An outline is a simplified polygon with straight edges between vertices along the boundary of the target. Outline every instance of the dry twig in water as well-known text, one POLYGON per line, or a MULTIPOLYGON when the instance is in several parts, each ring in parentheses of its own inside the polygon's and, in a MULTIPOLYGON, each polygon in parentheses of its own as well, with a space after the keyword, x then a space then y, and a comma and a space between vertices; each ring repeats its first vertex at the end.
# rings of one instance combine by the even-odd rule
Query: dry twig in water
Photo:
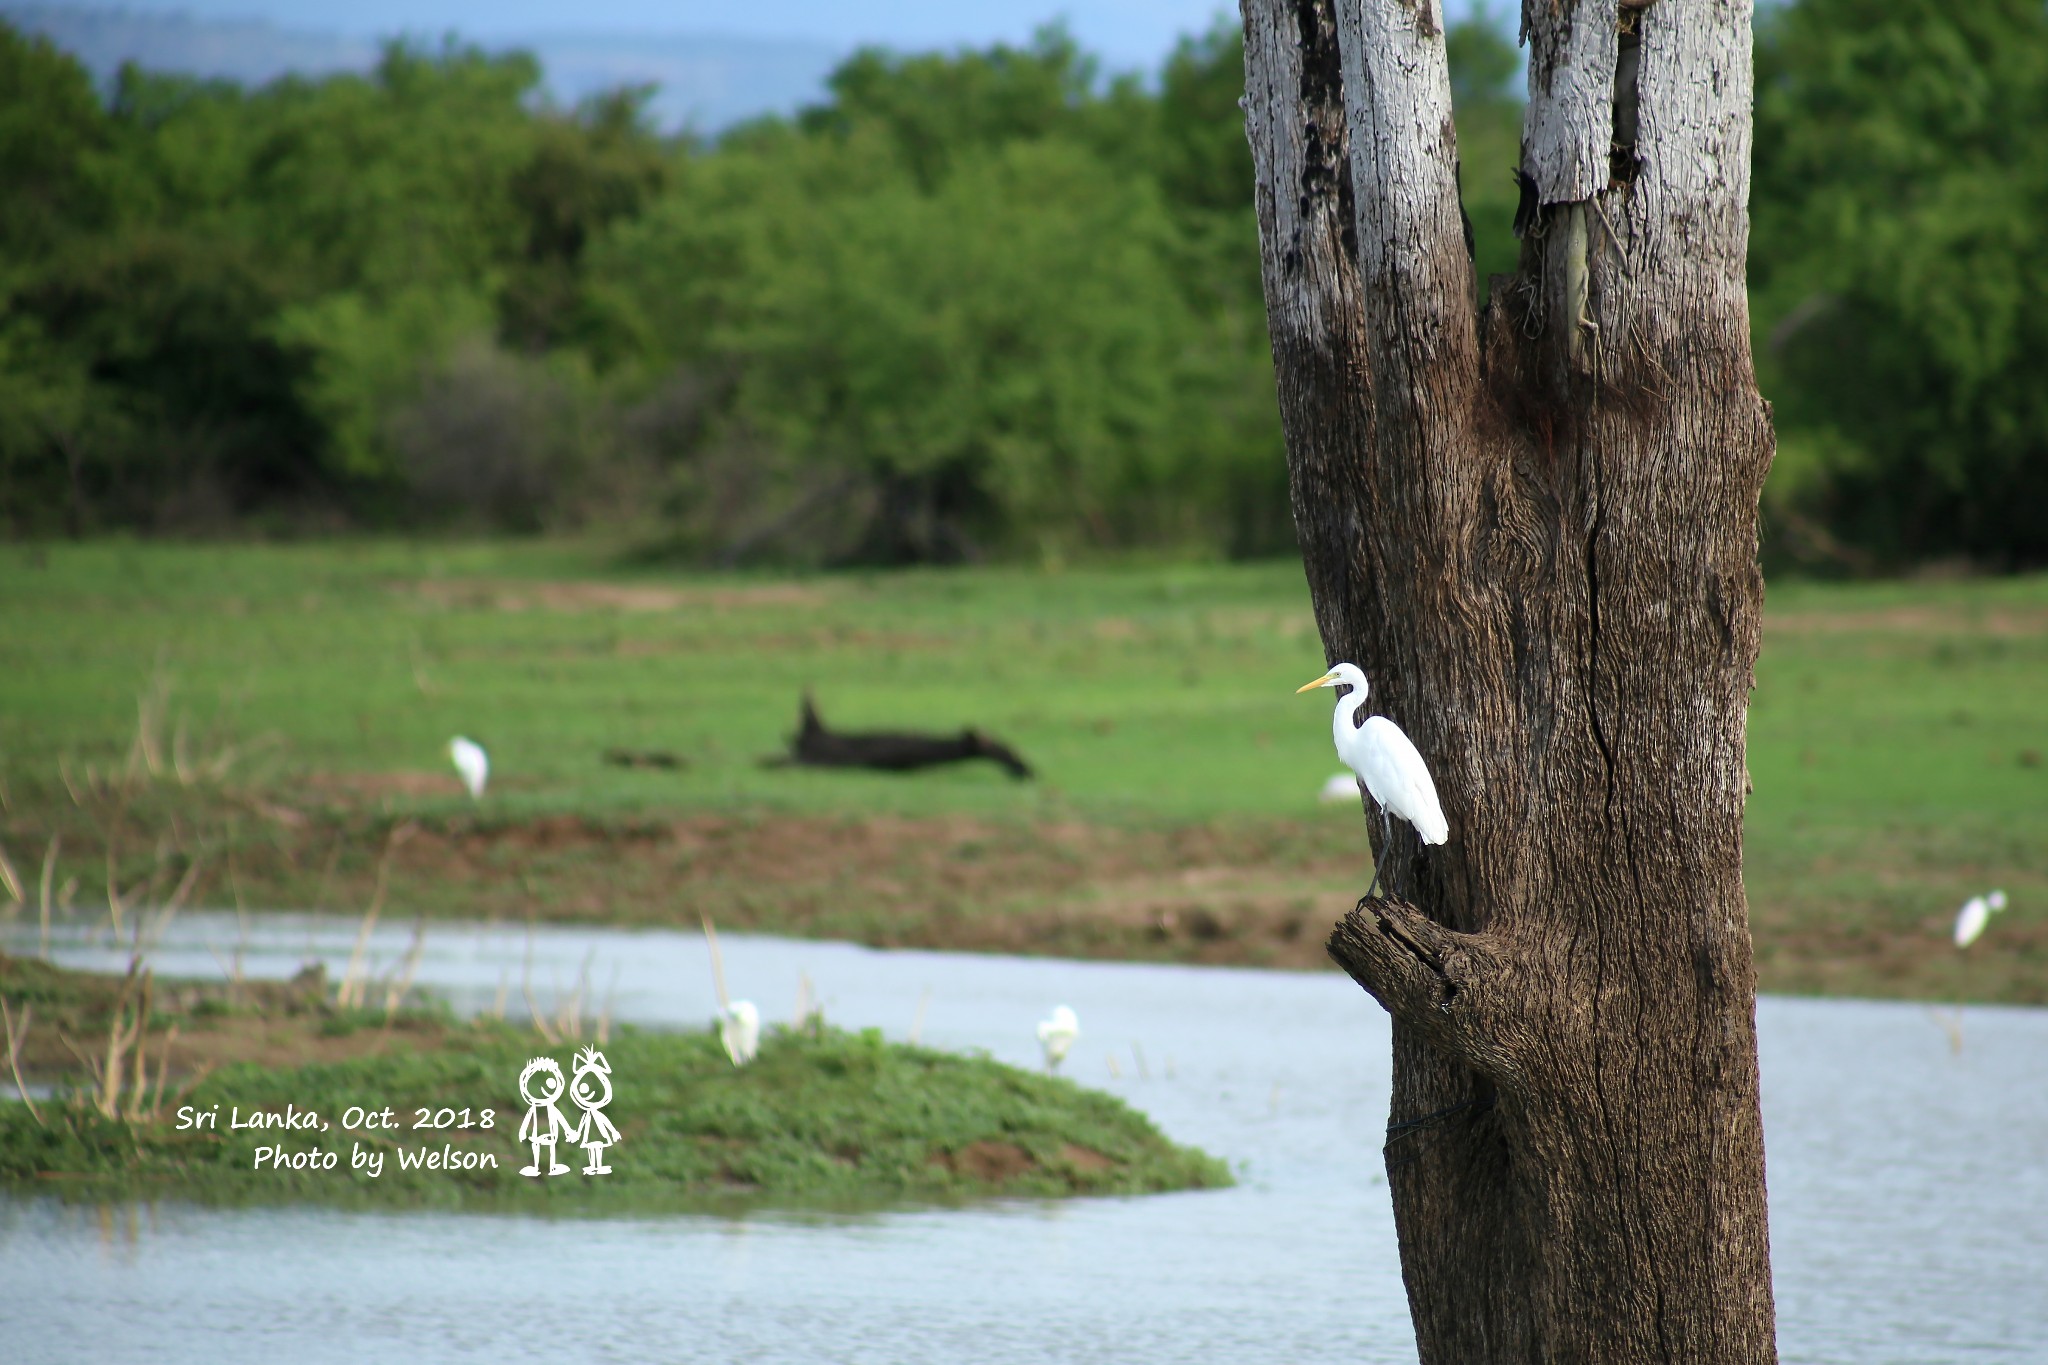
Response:
POLYGON ((714 979, 714 985, 721 1015, 730 1014, 730 1002, 716 932, 708 913, 699 913, 708 948, 714 979))
POLYGON ((522 990, 533 1024, 544 1040, 552 1047, 560 1041, 537 1007, 531 988, 532 945, 533 925, 529 919, 522 978, 522 990))
POLYGON ((556 1031, 569 1041, 582 1041, 583 1005, 589 986, 589 968, 594 957, 594 947, 588 951, 580 969, 575 990, 561 1005, 556 1018, 556 1031))
POLYGON ((39 948, 40 956, 47 959, 50 951, 49 944, 53 880, 57 857, 61 844, 61 836, 53 834, 46 849, 40 880, 40 933, 39 948))
POLYGON ((4 847, 0 847, 0 885, 4 885, 12 900, 17 904, 26 904, 26 899, 22 884, 12 862, 7 855, 4 847))
POLYGON ((43 1119, 23 1081, 19 1066, 19 1048, 26 1038, 32 1017, 32 1007, 25 1002, 20 1028, 18 1033, 4 999, 0 997, 0 1021, 4 1021, 10 1071, 20 1097, 39 1126, 45 1126, 43 1119))
POLYGON ((337 989, 336 1004, 345 1007, 360 1005, 367 985, 363 975, 368 944, 386 899, 390 863, 396 850, 418 830, 417 823, 409 821, 391 830, 380 859, 371 903, 365 914, 343 978, 337 989))
MULTIPOLYGON (((153 974, 139 955, 133 956, 111 1019, 104 1065, 95 1064, 96 1107, 107 1118, 120 1118, 128 1054, 140 1041, 147 1027, 153 996, 153 974), (130 1002, 134 997, 139 982, 140 996, 131 1015, 130 1002)), ((138 1076, 137 1085, 143 1084, 143 1078, 138 1076)))
POLYGON ((414 932, 402 965, 402 972, 387 991, 385 1002, 385 1023, 387 1028, 399 1005, 410 988, 420 964, 424 942, 424 913, 416 917, 414 932))

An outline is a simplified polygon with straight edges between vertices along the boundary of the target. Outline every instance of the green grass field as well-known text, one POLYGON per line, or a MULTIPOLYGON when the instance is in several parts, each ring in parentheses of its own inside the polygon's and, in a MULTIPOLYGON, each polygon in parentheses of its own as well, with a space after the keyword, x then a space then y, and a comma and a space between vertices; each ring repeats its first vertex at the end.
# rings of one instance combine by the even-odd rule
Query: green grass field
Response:
MULTIPOLYGON (((495 796, 505 812, 632 812, 687 807, 1140 819, 1313 812, 1315 786, 1333 765, 1317 707, 1289 694, 1323 665, 1298 570, 1284 566, 1115 573, 947 572, 784 580, 619 573, 594 554, 544 547, 166 548, 107 545, 49 549, 46 568, 29 571, 17 553, 0 593, 8 630, 0 651, 0 749, 10 774, 54 772, 57 758, 118 762, 134 737, 137 697, 161 670, 193 734, 281 735, 290 767, 319 774, 448 773, 442 747, 455 732, 479 738, 492 754, 495 796), (755 759, 781 749, 807 685, 833 725, 982 726, 1014 742, 1045 778, 1022 786, 979 764, 914 780, 761 770, 755 759), (604 767, 601 752, 615 746, 672 751, 691 763, 680 775, 604 767)), ((450 774, 443 804, 461 805, 450 774)))
MULTIPOLYGON (((445 908, 619 917, 659 882, 679 918, 694 878, 739 922, 890 940, 888 899, 934 903, 943 882, 978 909, 1025 915, 1048 896, 1129 911, 1130 924, 1171 924, 1173 904, 1347 905, 1367 869, 1356 814, 1314 801, 1332 760, 1325 702, 1291 695, 1324 665, 1298 567, 1290 564, 1036 571, 1001 569, 791 578, 697 576, 621 566, 600 549, 566 543, 193 547, 102 543, 6 549, 0 572, 0 761, 7 849, 30 898, 49 831, 82 848, 109 820, 80 821, 94 781, 135 762, 139 700, 148 711, 156 806, 122 799, 115 826, 146 808, 175 814, 188 776, 235 744, 230 780, 285 810, 274 843, 297 814, 360 834, 339 865, 359 887, 382 831, 411 818, 443 841, 440 851, 445 908), (548 860, 528 838, 526 861, 476 845, 489 832, 554 829, 716 828, 713 851, 784 828, 807 850, 850 827, 946 845, 939 856, 818 873, 811 891, 750 903, 746 887, 801 880, 772 844, 723 861, 699 848, 635 883, 610 853, 548 860), (1043 780, 1019 784, 985 763, 905 777, 761 768, 791 730, 806 686, 834 726, 983 727, 1021 750, 1043 780), (459 792, 442 747, 459 732, 489 747, 494 783, 480 812, 459 792), (687 763, 679 772, 606 766, 605 749, 665 750, 687 763), (526 898, 492 899, 493 868, 526 898)), ((1940 583, 1772 585, 1751 721, 1748 868, 1760 963, 1767 988, 2048 1001, 2048 578, 1940 583), (2015 905, 1967 956, 1946 945, 1945 926, 1963 897, 1999 884, 2015 905)), ((299 850, 300 882, 245 869, 255 887, 305 904, 318 859, 299 850)), ((1296 961, 1229 947, 1227 925, 1196 958, 1296 961)), ((892 939, 1005 946, 1001 937, 936 933, 892 939)))

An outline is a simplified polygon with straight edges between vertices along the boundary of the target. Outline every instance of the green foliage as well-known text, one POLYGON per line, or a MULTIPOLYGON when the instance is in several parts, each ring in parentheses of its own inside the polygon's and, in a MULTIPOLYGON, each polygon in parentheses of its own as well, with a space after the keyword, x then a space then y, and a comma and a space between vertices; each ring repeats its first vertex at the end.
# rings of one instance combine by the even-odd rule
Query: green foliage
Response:
POLYGON ((199 230, 140 225, 71 243, 13 297, 12 330, 38 352, 37 365, 52 377, 37 403, 39 421, 8 444, 5 463, 28 477, 69 484, 74 526, 99 520, 149 526, 187 500, 232 496, 230 489, 283 493, 301 481, 295 450, 318 438, 297 394, 300 364, 265 334, 280 299, 280 280, 225 239, 199 230))
POLYGON ((642 121, 649 90, 629 88, 593 98, 574 119, 545 119, 536 124, 532 152, 510 182, 510 194, 526 233, 524 252, 506 266, 500 300, 505 336, 523 349, 534 352, 577 340, 582 318, 581 266, 587 245, 610 224, 633 217, 665 184, 670 163, 642 121))
MULTIPOLYGON (((281 81, 256 92, 126 69, 106 110, 67 58, 9 36, 23 126, 59 126, 58 156, 22 135, 0 145, 56 215, 0 222, 35 266, 6 287, 7 414, 0 418, 0 470, 22 529, 189 525, 285 504, 327 504, 374 524, 470 519, 519 529, 561 524, 605 488, 670 550, 724 560, 916 562, 1004 555, 1048 560, 1143 545, 1206 555, 1271 553, 1292 544, 1241 119, 1242 45, 1236 26, 1221 20, 1177 46, 1156 83, 1102 79, 1092 59, 1056 26, 1023 46, 909 55, 866 49, 841 64, 819 107, 738 130, 713 147, 659 143, 643 125, 644 91, 621 90, 568 113, 531 107, 538 72, 529 58, 394 44, 371 75, 281 81)), ((1476 120, 1512 124, 1498 40, 1466 25, 1452 35, 1476 120)))
POLYGON ((0 166, 6 170, 6 192, 0 195, 0 288, 9 284, 9 274, 50 253, 77 229, 99 227, 111 211, 113 128, 84 69, 39 37, 30 38, 0 21, 0 166))
POLYGON ((1503 21, 1489 4, 1481 3, 1469 8, 1464 17, 1448 25, 1445 38, 1453 99, 1459 113, 1487 105, 1520 103, 1514 84, 1523 64, 1514 45, 1503 35, 1503 21))
POLYGON ((35 283, 49 260, 77 234, 99 229, 109 220, 118 163, 113 151, 114 130, 83 68, 40 38, 28 38, 0 21, 0 176, 7 188, 0 196, 0 507, 12 508, 17 526, 51 527, 66 522, 79 530, 71 437, 83 430, 99 406, 88 359, 60 345, 44 322, 7 303, 17 290, 35 283))
POLYGON ((389 412, 417 395, 427 369, 448 359, 462 341, 489 336, 492 319, 487 302, 472 292, 415 287, 394 291, 380 299, 355 291, 325 294, 277 313, 271 331, 277 341, 307 358, 309 371, 300 387, 309 408, 326 426, 328 457, 338 476, 374 482, 398 479, 396 456, 384 434, 389 412))
POLYGON ((859 52, 832 76, 829 101, 793 120, 767 120, 710 149, 662 144, 643 126, 644 91, 621 90, 568 113, 531 107, 538 71, 527 57, 392 45, 372 75, 281 81, 256 92, 126 69, 106 110, 73 62, 8 34, 11 103, 0 117, 0 154, 39 210, 0 218, 21 273, 4 279, 7 413, 0 421, 0 468, 19 529, 182 525, 292 502, 334 504, 354 519, 407 522, 469 516, 512 528, 558 524, 585 491, 659 481, 670 544, 698 553, 898 561, 1155 544, 1243 553, 1281 547, 1289 536, 1248 216, 1248 165, 1236 122, 1236 41, 1222 30, 1177 52, 1157 99, 1128 79, 1105 86, 1071 37, 1050 28, 1025 47, 915 56, 859 52))
POLYGON ((372 75, 281 81, 255 92, 125 68, 104 110, 77 64, 0 26, 0 173, 34 189, 0 210, 0 467, 0 491, 17 530, 224 525, 273 507, 324 504, 358 518, 407 522, 471 506, 502 525, 533 526, 555 471, 582 463, 582 434, 555 431, 585 408, 589 365, 574 353, 528 366, 511 352, 492 363, 517 381, 466 385, 461 357, 500 346, 541 350, 581 326, 580 261, 587 242, 660 186, 668 156, 640 123, 641 96, 625 91, 569 113, 529 107, 539 72, 530 58, 392 44, 372 75), (410 459, 406 434, 477 424, 470 408, 422 414, 421 404, 456 391, 473 400, 486 389, 507 397, 481 424, 548 433, 541 455, 515 449, 503 469, 410 459), (452 467, 474 487, 450 489, 452 467))
MULTIPOLYGON (((1020 142, 966 164, 926 192, 877 139, 859 131, 842 139, 801 138, 705 166, 643 220, 608 242, 595 273, 652 353, 729 374, 721 434, 786 452, 815 471, 820 484, 852 474, 878 489, 915 489, 956 544, 985 543, 1005 533, 1053 537, 1096 529, 1140 540, 1139 518, 1170 498, 1186 458, 1166 441, 1178 401, 1200 401, 1180 375, 1183 340, 1196 326, 1167 268, 1165 246, 1174 228, 1148 182, 1130 182, 1073 142, 1020 142)), ((942 544, 840 546, 882 558, 941 558, 942 544)))
POLYGON ((1162 190, 1175 205, 1241 216, 1249 214, 1253 204, 1253 166, 1239 104, 1244 92, 1242 31, 1236 23, 1220 15, 1206 33, 1182 39, 1168 58, 1161 79, 1156 114, 1159 147, 1154 157, 1162 190))
POLYGON ((962 164, 1016 142, 1035 141, 1076 130, 1095 97, 1095 65, 1060 28, 1042 29, 1031 46, 1021 49, 999 44, 985 52, 899 56, 874 48, 857 52, 833 72, 828 81, 830 100, 801 114, 795 123, 804 133, 842 139, 866 129, 878 132, 890 144, 920 189, 935 190, 962 164))
POLYGON ((2048 537, 2035 510, 2048 496, 2048 392, 2038 380, 2048 365, 2048 255, 2038 227, 2048 208, 2048 11, 2030 0, 1947 7, 1930 0, 1805 0, 1772 13, 1760 29, 1752 281, 1767 389, 1777 400, 1791 465, 1774 481, 1772 510, 1809 552, 1829 550, 1856 563, 1892 563, 1954 553, 2004 566, 2048 563, 2048 537))
POLYGON ((318 287, 360 289, 377 298, 422 285, 482 284, 523 245, 524 227, 513 211, 512 182, 533 155, 532 121, 521 103, 538 81, 538 68, 525 56, 491 57, 452 46, 433 56, 394 43, 371 78, 335 77, 315 83, 284 81, 250 98, 248 114, 256 129, 242 173, 240 210, 318 287))
MULTIPOLYGON (((620 89, 568 111, 540 103, 530 57, 394 43, 372 72, 243 88, 125 69, 104 105, 75 61, 0 26, 0 506, 16 533, 232 526, 256 518, 399 527, 460 522, 525 530, 621 516, 652 551, 732 564, 1044 559, 1137 548, 1215 557, 1281 553, 1293 543, 1259 279, 1238 28, 1224 17, 1177 45, 1153 80, 1108 78, 1060 27, 1021 45, 914 55, 864 49, 841 64, 816 108, 736 129, 713 145, 659 139, 645 124, 646 90, 620 89)), ((2048 495, 2048 258, 2033 227, 2048 209, 2048 19, 2038 4, 1799 0, 1770 10, 1760 25, 1752 272, 1760 361, 1784 439, 1766 510, 1772 552, 1869 568, 1952 554, 2006 567, 2048 562, 2048 536, 2029 510, 2048 495)), ((1446 31, 1479 289, 1513 269, 1521 59, 1494 9, 1481 6, 1446 31)))
POLYGON ((907 57, 863 51, 834 74, 831 101, 791 122, 764 121, 680 166, 666 195, 596 247, 589 285, 607 364, 636 364, 645 375, 709 375, 705 441, 679 462, 677 500, 716 510, 695 534, 812 562, 948 560, 1006 551, 1058 559, 1089 548, 1152 544, 1225 552, 1266 551, 1288 543, 1285 492, 1258 301, 1247 164, 1234 96, 1242 59, 1220 35, 1177 52, 1158 101, 1123 83, 1098 91, 1092 66, 1062 32, 1047 30, 1028 48, 907 57), (1202 177, 1243 171, 1243 181, 1218 188, 1202 177), (1158 170, 1160 147, 1178 150, 1173 170, 1158 170))
POLYGON ((1474 235, 1474 267, 1483 300, 1490 292, 1492 276, 1513 273, 1519 263, 1519 246, 1511 230, 1519 194, 1514 173, 1520 162, 1522 100, 1517 86, 1523 63, 1490 7, 1483 4, 1446 28, 1446 42, 1459 142, 1461 198, 1474 235))

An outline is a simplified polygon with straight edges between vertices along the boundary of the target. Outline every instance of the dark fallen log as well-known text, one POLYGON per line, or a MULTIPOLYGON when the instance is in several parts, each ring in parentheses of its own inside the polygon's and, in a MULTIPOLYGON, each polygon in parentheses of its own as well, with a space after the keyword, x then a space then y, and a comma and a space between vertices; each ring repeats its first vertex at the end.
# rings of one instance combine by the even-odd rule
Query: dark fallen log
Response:
POLYGON ((633 750, 621 748, 612 748, 604 751, 602 761, 608 765, 629 768, 642 768, 668 770, 678 770, 687 766, 687 761, 670 752, 657 750, 633 750))
POLYGON ((765 761, 772 766, 854 767, 890 771, 910 771, 948 763, 980 759, 993 761, 1019 780, 1032 778, 1033 771, 1011 748, 970 727, 952 735, 886 731, 844 732, 829 730, 819 718, 809 694, 802 699, 798 732, 792 737, 789 755, 765 761))

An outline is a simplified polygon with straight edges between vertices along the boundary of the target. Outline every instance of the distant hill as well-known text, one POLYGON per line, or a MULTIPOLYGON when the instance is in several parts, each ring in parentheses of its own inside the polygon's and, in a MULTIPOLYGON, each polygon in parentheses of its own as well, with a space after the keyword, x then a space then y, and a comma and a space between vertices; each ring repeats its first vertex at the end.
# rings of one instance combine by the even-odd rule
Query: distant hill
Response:
MULTIPOLYGON (((649 108, 658 124, 669 131, 687 125, 707 134, 763 113, 785 113, 822 97, 824 77, 846 53, 826 44, 707 35, 695 36, 545 34, 481 44, 493 50, 523 48, 541 60, 549 93, 565 104, 621 84, 653 83, 660 87, 649 108)), ((79 59, 101 82, 109 80, 123 62, 132 60, 147 68, 260 85, 290 72, 309 76, 370 69, 378 58, 377 42, 339 34, 286 28, 261 20, 215 20, 169 15, 0 3, 0 16, 25 32, 40 34, 79 59)))

